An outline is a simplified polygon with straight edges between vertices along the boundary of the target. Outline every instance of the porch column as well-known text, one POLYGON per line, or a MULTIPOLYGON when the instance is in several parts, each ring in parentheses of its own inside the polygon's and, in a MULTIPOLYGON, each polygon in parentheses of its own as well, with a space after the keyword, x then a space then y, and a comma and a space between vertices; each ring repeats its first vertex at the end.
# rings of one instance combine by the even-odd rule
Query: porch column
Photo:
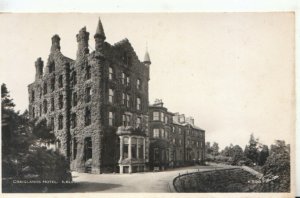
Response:
POLYGON ((131 150, 131 136, 129 136, 128 145, 128 157, 131 161, 132 156, 131 153, 132 155, 131 150))
POLYGON ((143 146, 143 151, 144 155, 143 156, 145 161, 146 157, 146 139, 144 136, 143 141, 144 145, 143 146))
POLYGON ((123 143, 124 145, 123 140, 123 136, 120 136, 120 157, 119 161, 121 162, 123 159, 123 143))
POLYGON ((137 138, 136 148, 137 158, 138 159, 140 159, 139 148, 139 144, 140 138, 137 138))

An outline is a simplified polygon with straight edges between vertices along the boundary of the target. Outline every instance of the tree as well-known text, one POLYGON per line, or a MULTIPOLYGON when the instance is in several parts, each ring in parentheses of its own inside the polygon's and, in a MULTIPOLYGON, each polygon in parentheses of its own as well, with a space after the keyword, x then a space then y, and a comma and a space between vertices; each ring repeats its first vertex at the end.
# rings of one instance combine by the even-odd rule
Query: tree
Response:
POLYGON ((269 155, 269 149, 267 145, 263 145, 261 150, 258 154, 258 165, 262 166, 263 165, 264 165, 269 155))
POLYGON ((254 134, 253 136, 253 132, 250 136, 249 144, 247 145, 246 145, 244 153, 246 157, 250 159, 253 163, 257 163, 258 157, 258 139, 255 139, 254 134))
POLYGON ((233 165, 237 165, 239 162, 245 158, 243 151, 243 149, 238 145, 236 145, 232 147, 231 151, 232 163, 233 165))
MULTIPOLYGON (((59 182, 63 180, 71 180, 71 177, 69 169, 69 163, 64 156, 57 151, 49 150, 39 144, 35 144, 39 141, 47 141, 56 137, 50 133, 45 119, 38 122, 29 120, 28 111, 26 111, 22 114, 15 112, 13 103, 9 96, 9 93, 4 83, 1 87, 2 111, 2 188, 3 192, 9 192, 18 188, 22 191, 22 189, 28 189, 28 185, 26 186, 20 184, 16 185, 13 184, 13 180, 23 179, 53 180, 59 182)), ((41 187, 43 186, 35 185, 37 187, 41 187)))
POLYGON ((270 155, 267 159, 263 167, 264 176, 265 175, 272 175, 279 176, 279 179, 278 179, 274 182, 275 186, 275 188, 271 190, 275 191, 284 192, 288 192, 290 189, 290 150, 289 145, 285 145, 285 141, 281 140, 277 140, 276 139, 275 144, 271 145, 270 154, 270 155))
POLYGON ((211 142, 206 142, 205 150, 206 148, 205 152, 206 150, 206 154, 212 154, 213 151, 211 146, 210 143, 211 142))
POLYGON ((1 86, 1 104, 2 110, 5 109, 5 110, 13 108, 16 105, 12 102, 14 101, 10 98, 9 92, 6 86, 7 85, 3 83, 1 86))
POLYGON ((219 147, 218 143, 214 142, 211 148, 212 150, 212 155, 217 156, 219 153, 219 147))

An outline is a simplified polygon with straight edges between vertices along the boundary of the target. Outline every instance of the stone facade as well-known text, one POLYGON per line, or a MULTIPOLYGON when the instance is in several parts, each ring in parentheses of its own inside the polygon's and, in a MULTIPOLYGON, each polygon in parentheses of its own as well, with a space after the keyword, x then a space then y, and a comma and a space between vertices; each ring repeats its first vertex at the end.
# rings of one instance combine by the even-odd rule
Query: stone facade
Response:
MULTIPOLYGON (((28 86, 30 106, 29 107, 31 118, 41 119, 45 118, 55 133, 56 139, 55 146, 70 159, 71 169, 81 172, 90 172, 95 173, 119 171, 120 147, 120 139, 117 133, 118 127, 126 126, 140 132, 141 136, 146 137, 148 132, 148 88, 150 59, 143 62, 139 61, 137 56, 128 40, 125 39, 113 45, 105 42, 106 37, 100 19, 95 36, 95 51, 90 53, 88 46, 89 34, 84 26, 76 36, 78 44, 76 60, 65 57, 60 51, 60 39, 58 35, 53 36, 51 50, 47 63, 47 68, 43 74, 43 62, 40 57, 36 62, 36 77, 34 82, 28 86)), ((143 138, 145 151, 143 161, 144 165, 148 160, 148 138, 143 138)))
POLYGON ((154 104, 149 107, 149 132, 150 146, 149 150, 150 168, 159 167, 160 169, 164 169, 169 167, 173 167, 187 165, 191 165, 196 163, 200 164, 204 162, 205 158, 205 131, 194 125, 194 119, 191 117, 186 118, 183 114, 169 112, 167 108, 163 106, 163 102, 160 100, 156 100, 154 104))
POLYGON ((125 39, 113 45, 106 42, 106 36, 100 19, 95 34, 95 50, 90 52, 88 43, 90 35, 84 26, 76 36, 78 47, 75 61, 61 54, 60 38, 57 34, 52 37, 52 44, 45 70, 43 60, 39 57, 35 63, 36 71, 35 81, 28 86, 29 98, 29 112, 31 119, 41 120, 46 119, 56 138, 55 142, 48 142, 47 147, 57 149, 69 159, 71 169, 80 172, 100 173, 105 172, 118 172, 123 173, 140 172, 156 166, 163 168, 183 165, 188 162, 204 162, 205 131, 195 126, 191 119, 182 122, 177 115, 170 112, 161 104, 156 104, 149 107, 148 89, 149 75, 149 70, 151 63, 148 52, 146 52, 143 63, 139 60, 129 41, 125 39), (158 113, 154 119, 153 112, 158 113))

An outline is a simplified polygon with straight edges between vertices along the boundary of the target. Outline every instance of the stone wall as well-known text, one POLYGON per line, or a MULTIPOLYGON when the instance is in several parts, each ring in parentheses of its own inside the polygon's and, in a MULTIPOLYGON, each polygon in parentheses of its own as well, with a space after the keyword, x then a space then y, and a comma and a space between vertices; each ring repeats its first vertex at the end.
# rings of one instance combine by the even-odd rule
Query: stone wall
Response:
POLYGON ((187 174, 182 175, 175 178, 173 182, 174 187, 177 192, 252 192, 256 185, 256 184, 250 182, 250 181, 259 179, 257 177, 250 173, 242 169, 238 168, 227 169, 210 171, 199 172, 187 174))

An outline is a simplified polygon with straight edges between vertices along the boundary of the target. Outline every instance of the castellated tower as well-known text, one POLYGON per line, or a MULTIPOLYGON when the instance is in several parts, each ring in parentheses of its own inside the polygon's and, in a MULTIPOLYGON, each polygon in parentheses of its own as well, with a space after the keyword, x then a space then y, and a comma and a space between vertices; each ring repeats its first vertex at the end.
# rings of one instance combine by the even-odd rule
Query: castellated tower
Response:
POLYGON ((61 54, 60 38, 57 34, 52 37, 52 44, 46 66, 44 71, 42 59, 38 58, 35 64, 36 70, 35 81, 28 86, 30 104, 29 105, 30 117, 37 120, 46 119, 56 138, 55 142, 49 142, 48 147, 58 150, 69 158, 71 170, 94 173, 111 172, 119 172, 123 173, 144 171, 147 167, 149 156, 148 123, 148 88, 150 59, 148 54, 144 63, 139 60, 129 41, 125 39, 113 45, 106 42, 106 38, 102 24, 99 18, 95 36, 95 51, 89 52, 89 33, 84 26, 76 36, 78 47, 75 61, 61 54))

